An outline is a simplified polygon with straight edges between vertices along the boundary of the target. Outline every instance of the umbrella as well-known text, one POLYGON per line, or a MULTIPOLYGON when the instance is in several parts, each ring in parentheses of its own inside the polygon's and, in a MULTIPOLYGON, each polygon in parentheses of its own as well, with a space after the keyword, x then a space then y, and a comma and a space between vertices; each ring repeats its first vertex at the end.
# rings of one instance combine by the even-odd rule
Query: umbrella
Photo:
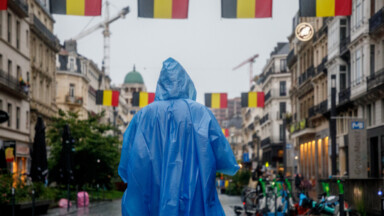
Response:
POLYGON ((59 166, 60 166, 59 170, 62 181, 68 183, 68 185, 71 180, 73 180, 72 161, 72 156, 71 158, 72 150, 72 146, 74 142, 74 140, 71 136, 70 134, 70 130, 68 125, 65 125, 63 129, 62 142, 62 149, 60 157, 59 166))
POLYGON ((45 126, 42 118, 38 116, 37 122, 35 126, 35 134, 32 152, 31 155, 32 160, 31 169, 31 174, 30 174, 33 181, 38 182, 44 182, 48 174, 48 167, 47 158, 45 130, 45 126))

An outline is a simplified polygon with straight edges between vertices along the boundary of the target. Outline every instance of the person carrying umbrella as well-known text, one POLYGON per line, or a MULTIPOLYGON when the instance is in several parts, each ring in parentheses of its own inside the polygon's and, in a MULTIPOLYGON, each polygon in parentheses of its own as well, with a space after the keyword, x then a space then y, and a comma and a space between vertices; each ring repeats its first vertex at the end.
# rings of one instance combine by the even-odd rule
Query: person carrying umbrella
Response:
POLYGON ((196 91, 192 81, 184 69, 176 60, 169 58, 164 62, 157 85, 155 102, 141 109, 134 117, 124 135, 120 164, 118 170, 120 177, 128 184, 122 200, 122 216, 135 215, 147 216, 151 215, 166 216, 196 215, 203 216, 224 216, 225 214, 219 200, 215 186, 216 171, 233 176, 239 168, 231 148, 212 112, 204 106, 196 102, 196 91))

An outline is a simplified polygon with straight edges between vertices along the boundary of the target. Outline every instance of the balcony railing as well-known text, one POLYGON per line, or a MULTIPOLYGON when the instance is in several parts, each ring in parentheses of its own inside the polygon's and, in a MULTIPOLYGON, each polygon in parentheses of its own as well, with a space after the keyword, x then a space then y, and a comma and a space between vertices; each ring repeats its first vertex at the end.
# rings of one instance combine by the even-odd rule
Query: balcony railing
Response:
POLYGON ((340 40, 340 53, 341 55, 347 52, 348 50, 348 46, 350 42, 350 36, 348 36, 344 39, 340 40))
POLYGON ((327 34, 328 26, 327 26, 324 24, 322 28, 314 35, 313 41, 316 41, 320 38, 325 34, 327 34))
POLYGON ((264 101, 268 101, 271 97, 271 89, 270 92, 269 90, 267 94, 265 94, 264 101))
POLYGON ((370 33, 374 33, 381 28, 383 28, 384 26, 384 7, 381 9, 376 13, 369 19, 369 29, 370 33))
POLYGON ((314 74, 314 67, 312 66, 308 68, 304 73, 300 75, 299 80, 299 85, 303 84, 306 81, 310 78, 312 78, 314 74))
POLYGON ((263 147, 271 143, 271 141, 270 137, 268 137, 264 139, 261 141, 261 147, 263 147))
POLYGON ((302 119, 301 121, 292 123, 290 126, 290 133, 294 133, 305 129, 310 127, 310 126, 307 119, 302 119))
POLYGON ((294 49, 292 49, 289 53, 287 57, 287 64, 289 68, 291 66, 296 62, 297 58, 297 57, 294 52, 294 49))
POLYGON ((325 63, 326 63, 328 59, 327 60, 327 56, 325 56, 322 60, 320 64, 317 66, 316 71, 316 75, 320 74, 324 72, 326 74, 327 72, 327 68, 326 70, 325 63))
POLYGON ((59 41, 57 37, 34 15, 33 16, 33 27, 37 30, 44 36, 47 41, 49 41, 50 45, 54 47, 58 47, 59 45, 59 41))
POLYGON ((346 89, 340 91, 339 94, 339 104, 341 104, 349 101, 350 99, 351 91, 350 93, 350 88, 346 88, 346 89))
POLYGON ((28 5, 26 1, 27 0, 8 0, 8 4, 9 8, 10 8, 16 13, 20 16, 23 17, 27 17, 28 15, 28 5))
POLYGON ((260 118, 260 123, 259 121, 260 125, 262 125, 269 120, 269 114, 267 114, 263 116, 261 120, 260 118))
POLYGON ((382 68, 382 69, 373 74, 368 77, 367 78, 367 90, 371 90, 379 86, 384 84, 384 68, 382 68))
POLYGON ((0 84, 1 84, 6 88, 11 90, 20 95, 24 97, 28 95, 29 91, 29 85, 25 83, 22 81, 20 81, 16 78, 10 75, 4 71, 0 69, 0 84))
POLYGON ((74 96, 66 95, 66 103, 67 103, 75 105, 82 105, 83 103, 83 99, 82 97, 74 96))
POLYGON ((309 107, 308 114, 309 119, 310 118, 314 116, 315 116, 315 106, 314 106, 310 108, 309 107))
POLYGON ((328 100, 325 100, 322 102, 318 105, 317 104, 317 108, 316 113, 323 114, 327 112, 328 110, 328 100))

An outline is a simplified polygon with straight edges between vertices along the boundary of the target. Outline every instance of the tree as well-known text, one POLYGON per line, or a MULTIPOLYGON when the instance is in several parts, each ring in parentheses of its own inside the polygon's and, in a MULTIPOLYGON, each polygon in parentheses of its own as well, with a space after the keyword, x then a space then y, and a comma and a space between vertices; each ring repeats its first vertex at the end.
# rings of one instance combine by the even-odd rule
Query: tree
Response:
POLYGON ((93 185, 98 184, 107 186, 111 186, 111 180, 117 176, 117 169, 120 157, 118 146, 119 142, 118 137, 113 135, 113 132, 117 130, 110 124, 105 124, 100 121, 105 114, 104 110, 101 114, 89 115, 89 118, 81 121, 77 113, 69 112, 66 113, 59 109, 59 117, 53 119, 52 124, 47 134, 48 144, 51 148, 49 160, 50 180, 60 184, 66 182, 60 175, 59 170, 63 165, 59 162, 62 149, 62 136, 63 128, 65 124, 69 125, 71 135, 75 141, 73 147, 72 154, 74 181, 73 183, 81 187, 84 185, 93 185))

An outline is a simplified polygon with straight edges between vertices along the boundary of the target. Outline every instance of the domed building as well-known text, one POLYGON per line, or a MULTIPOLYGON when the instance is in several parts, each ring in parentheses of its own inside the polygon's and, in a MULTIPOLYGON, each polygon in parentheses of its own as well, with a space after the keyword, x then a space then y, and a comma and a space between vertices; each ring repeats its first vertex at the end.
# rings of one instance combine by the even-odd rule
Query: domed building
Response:
POLYGON ((144 83, 144 81, 140 73, 136 70, 135 66, 134 66, 132 71, 126 74, 125 79, 124 77, 124 82, 121 86, 121 90, 120 92, 121 96, 129 107, 129 114, 128 112, 129 118, 127 119, 131 120, 133 116, 140 108, 138 107, 132 107, 132 103, 133 93, 136 92, 146 92, 146 87, 144 83))

